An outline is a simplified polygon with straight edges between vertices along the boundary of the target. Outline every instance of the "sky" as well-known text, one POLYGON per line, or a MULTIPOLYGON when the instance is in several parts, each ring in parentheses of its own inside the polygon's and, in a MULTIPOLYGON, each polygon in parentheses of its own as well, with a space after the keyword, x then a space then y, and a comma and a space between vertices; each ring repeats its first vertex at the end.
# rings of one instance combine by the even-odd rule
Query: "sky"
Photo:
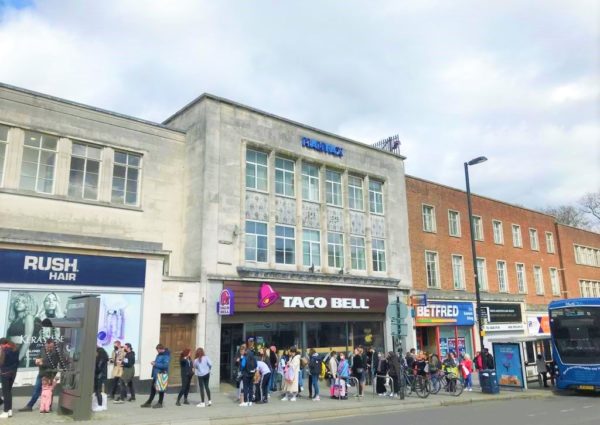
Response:
POLYGON ((115 0, 0 0, 0 82, 160 123, 202 93, 206 92, 369 144, 398 133, 408 174, 454 187, 465 188, 463 162, 484 154, 489 160, 470 169, 472 192, 534 209, 576 202, 583 194, 600 190, 600 2, 592 0, 493 0, 479 1, 393 0, 389 1, 319 0, 287 1, 115 0))

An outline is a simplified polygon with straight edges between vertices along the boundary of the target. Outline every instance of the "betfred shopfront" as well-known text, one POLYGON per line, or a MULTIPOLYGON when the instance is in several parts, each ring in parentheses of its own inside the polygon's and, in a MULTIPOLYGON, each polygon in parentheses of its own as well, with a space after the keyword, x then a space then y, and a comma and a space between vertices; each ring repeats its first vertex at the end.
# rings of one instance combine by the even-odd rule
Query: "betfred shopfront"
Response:
POLYGON ((417 349, 437 354, 442 357, 447 355, 450 350, 456 353, 463 351, 472 354, 474 345, 473 327, 474 323, 474 310, 472 302, 458 302, 430 301, 425 305, 414 306, 417 342, 417 349))
POLYGON ((386 308, 388 304, 388 291, 384 289, 358 288, 331 286, 288 284, 273 282, 256 282, 224 281, 217 310, 221 317, 221 380, 230 380, 235 353, 239 345, 249 337, 253 337, 257 346, 276 346, 278 351, 294 346, 299 347, 303 352, 312 347, 318 352, 325 353, 335 350, 339 352, 349 352, 357 345, 370 346, 382 351, 386 345, 386 334, 384 328, 386 308))

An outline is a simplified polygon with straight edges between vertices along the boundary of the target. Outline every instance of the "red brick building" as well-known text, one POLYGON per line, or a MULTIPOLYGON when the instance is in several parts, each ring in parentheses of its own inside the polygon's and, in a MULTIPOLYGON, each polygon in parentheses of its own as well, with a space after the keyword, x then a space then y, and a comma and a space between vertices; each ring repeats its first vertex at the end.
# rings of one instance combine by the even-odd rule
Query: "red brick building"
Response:
MULTIPOLYGON (((488 311, 489 321, 486 325, 486 345, 495 339, 533 335, 544 335, 549 333, 547 306, 550 301, 569 295, 573 297, 581 295, 578 288, 580 280, 600 281, 599 274, 600 255, 598 250, 600 235, 564 226, 557 226, 553 217, 533 210, 480 196, 472 195, 477 257, 480 280, 482 306, 488 311), (574 245, 594 247, 596 266, 576 264, 574 253, 574 245), (566 250, 565 259, 561 264, 560 247, 566 250)), ((467 352, 475 353, 479 345, 474 319, 475 281, 471 249, 466 195, 464 191, 407 175, 406 181, 413 284, 415 294, 427 294, 429 305, 415 308, 416 334, 419 348, 444 354, 447 350, 464 347, 467 352)), ((541 347, 531 347, 531 355, 541 347)))
POLYGON ((585 297, 600 297, 600 234, 564 225, 557 224, 556 226, 561 256, 561 276, 566 298, 585 297))

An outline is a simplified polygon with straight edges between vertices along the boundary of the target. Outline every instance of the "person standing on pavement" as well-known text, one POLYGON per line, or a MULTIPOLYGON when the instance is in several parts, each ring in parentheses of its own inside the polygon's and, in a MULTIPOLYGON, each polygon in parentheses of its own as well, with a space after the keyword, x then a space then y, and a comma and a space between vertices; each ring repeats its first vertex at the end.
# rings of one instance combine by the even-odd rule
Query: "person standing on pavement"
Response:
POLYGON ((296 347, 295 346, 290 348, 289 353, 289 359, 286 364, 286 367, 284 371, 284 395, 281 401, 295 401, 298 393, 299 387, 300 355, 296 347))
POLYGON ((547 367, 546 363, 541 354, 537 354, 536 364, 540 385, 540 387, 543 381, 543 387, 548 387, 547 379, 547 367))
POLYGON ((320 378, 322 361, 318 353, 314 349, 310 349, 309 354, 309 386, 312 390, 313 397, 311 398, 315 401, 320 401, 320 397, 319 378, 320 378))
POLYGON ((252 348, 254 343, 254 339, 249 339, 248 343, 243 352, 240 350, 241 355, 242 353, 241 364, 243 399, 239 406, 242 407, 247 407, 252 406, 254 385, 254 377, 256 370, 256 359, 252 348))
POLYGON ((259 360, 257 362, 257 373, 258 375, 257 392, 255 396, 256 402, 268 403, 269 391, 269 386, 272 374, 272 372, 269 366, 266 362, 267 361, 259 360))
POLYGON ((168 376, 170 359, 170 351, 163 345, 159 343, 156 347, 157 353, 155 360, 151 362, 152 368, 152 381, 149 398, 141 407, 146 408, 152 407, 153 408, 163 408, 163 403, 165 391, 159 391, 157 388, 157 381, 159 378, 159 374, 167 374, 167 378, 168 376), (152 402, 158 391, 159 399, 156 404, 152 405, 152 402))
POLYGON ((181 398, 184 398, 183 404, 189 404, 188 399, 192 377, 194 376, 193 366, 190 354, 192 349, 187 348, 181 351, 180 358, 181 386, 176 402, 176 406, 181 406, 181 398))
POLYGON ((359 397, 363 397, 363 392, 365 381, 365 365, 363 356, 359 347, 354 349, 354 354, 352 360, 352 374, 358 381, 358 393, 359 397))
POLYGON ((278 367, 279 360, 277 354, 276 346, 272 345, 269 350, 269 361, 268 363, 270 367, 271 371, 270 381, 269 386, 269 391, 272 392, 276 390, 277 379, 276 378, 278 367))
POLYGON ((493 355, 490 353, 488 348, 484 348, 483 360, 483 364, 485 369, 495 369, 495 364, 493 355))
POLYGON ((12 417, 12 389, 16 376, 19 363, 19 352, 17 346, 13 342, 6 338, 0 338, 0 382, 2 386, 2 393, 3 399, 0 398, 1 403, 3 406, 3 411, 0 415, 0 419, 12 417))
POLYGON ((125 352, 121 344, 121 341, 116 340, 113 347, 113 351, 111 355, 110 362, 113 366, 112 373, 111 375, 112 379, 111 391, 107 398, 114 399, 118 392, 117 400, 120 401, 120 391, 121 379, 123 372, 123 360, 125 356, 125 352))
POLYGON ((466 391, 472 391, 472 383, 473 365, 473 361, 468 353, 464 353, 460 368, 461 370, 462 376, 464 380, 466 391))
POLYGON ((388 365, 388 374, 392 380, 392 390, 390 396, 395 396, 401 391, 400 384, 401 371, 400 360, 398 356, 395 351, 390 351, 386 357, 388 365))
POLYGON ((125 400, 130 401, 135 401, 135 392, 133 384, 133 380, 135 375, 135 354, 130 343, 126 343, 124 346, 125 355, 123 359, 123 373, 121 377, 121 391, 120 395, 119 400, 115 400, 115 403, 124 403, 125 400), (130 395, 129 399, 127 399, 127 389, 129 389, 130 395))
POLYGON ((330 397, 335 399, 335 385, 338 374, 337 372, 338 368, 337 353, 334 349, 329 355, 328 362, 328 368, 330 383, 329 381, 330 387, 330 397))
POLYGON ((59 370, 66 369, 66 364, 56 348, 54 340, 49 338, 45 342, 44 348, 40 358, 35 359, 35 365, 38 366, 38 374, 34 385, 32 397, 24 408, 19 409, 20 412, 31 412, 35 404, 41 395, 42 385, 42 376, 50 376, 53 380, 59 370))
POLYGON ((101 347, 97 347, 96 352, 95 364, 94 379, 94 393, 96 397, 97 402, 97 406, 94 411, 99 411, 104 410, 103 401, 102 395, 103 387, 107 379, 108 374, 107 369, 109 360, 107 352, 101 347))
POLYGON ((209 388, 209 381, 212 364, 209 358, 205 353, 203 348, 199 347, 195 353, 195 359, 193 363, 194 372, 197 377, 201 398, 201 402, 196 407, 205 407, 205 396, 204 392, 206 391, 208 407, 212 405, 210 389, 209 388))

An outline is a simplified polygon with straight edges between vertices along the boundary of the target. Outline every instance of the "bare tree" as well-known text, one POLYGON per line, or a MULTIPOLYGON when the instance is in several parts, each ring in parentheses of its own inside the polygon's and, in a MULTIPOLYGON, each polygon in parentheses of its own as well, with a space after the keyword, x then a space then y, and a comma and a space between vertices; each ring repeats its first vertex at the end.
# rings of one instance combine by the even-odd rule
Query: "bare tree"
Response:
POLYGON ((569 205, 559 205, 561 206, 543 208, 541 212, 554 216, 559 223, 579 228, 588 230, 591 228, 590 224, 583 211, 575 206, 569 205))
POLYGON ((600 223, 600 190, 596 192, 588 192, 581 198, 578 203, 584 213, 592 216, 595 223, 596 228, 600 223))

